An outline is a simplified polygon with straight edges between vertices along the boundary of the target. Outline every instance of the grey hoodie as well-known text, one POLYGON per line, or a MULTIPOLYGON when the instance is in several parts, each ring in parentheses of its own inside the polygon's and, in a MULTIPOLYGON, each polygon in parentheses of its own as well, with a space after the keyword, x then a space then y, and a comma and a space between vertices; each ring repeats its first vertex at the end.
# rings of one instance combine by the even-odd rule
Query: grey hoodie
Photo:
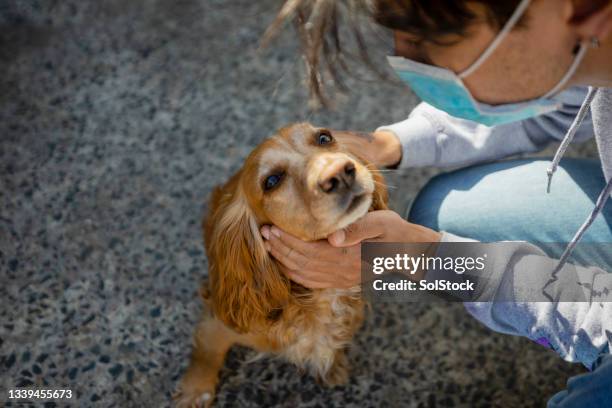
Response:
MULTIPOLYGON (((549 259, 537 246, 526 243, 505 244, 502 251, 495 251, 494 267, 487 268, 477 284, 480 298, 465 304, 468 311, 476 318, 495 331, 527 337, 556 351, 567 361, 580 361, 590 369, 601 354, 610 352, 612 340, 612 299, 590 298, 583 302, 528 302, 515 296, 517 283, 534 288, 545 287, 552 279, 568 285, 590 285, 593 289, 590 294, 612 289, 612 274, 595 267, 585 268, 565 264, 565 260, 595 217, 599 214, 610 194, 612 170, 612 89, 571 88, 557 96, 563 103, 562 108, 553 113, 521 122, 494 127, 489 127, 453 117, 422 102, 405 121, 379 128, 393 131, 402 143, 403 155, 400 168, 427 166, 443 167, 465 165, 505 157, 513 154, 538 151, 552 140, 563 140, 549 171, 551 178, 568 144, 573 140, 585 140, 595 135, 607 185, 595 206, 591 215, 580 229, 560 260, 549 259), (553 275, 533 272, 540 271, 547 264, 553 275), (579 277, 580 282, 570 279, 570 275, 579 277)), ((442 242, 464 242, 473 240, 443 232, 442 242)), ((475 244, 473 256, 479 256, 481 250, 475 244)))

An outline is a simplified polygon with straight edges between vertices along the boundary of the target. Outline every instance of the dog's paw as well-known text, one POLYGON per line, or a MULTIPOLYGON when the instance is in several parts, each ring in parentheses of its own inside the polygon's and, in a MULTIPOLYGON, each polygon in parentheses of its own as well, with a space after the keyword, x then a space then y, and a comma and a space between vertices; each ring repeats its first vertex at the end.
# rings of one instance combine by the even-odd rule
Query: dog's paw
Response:
POLYGON ((176 408, 207 408, 211 407, 214 399, 214 390, 206 389, 199 389, 195 388, 187 389, 181 385, 173 395, 176 408))
POLYGON ((332 387, 338 385, 342 385, 347 383, 349 379, 349 363, 347 358, 344 353, 338 353, 335 358, 334 363, 329 370, 321 379, 322 383, 327 386, 332 387))
POLYGON ((323 379, 324 384, 330 387, 339 385, 343 385, 347 383, 349 379, 349 373, 348 369, 334 369, 329 372, 323 379))

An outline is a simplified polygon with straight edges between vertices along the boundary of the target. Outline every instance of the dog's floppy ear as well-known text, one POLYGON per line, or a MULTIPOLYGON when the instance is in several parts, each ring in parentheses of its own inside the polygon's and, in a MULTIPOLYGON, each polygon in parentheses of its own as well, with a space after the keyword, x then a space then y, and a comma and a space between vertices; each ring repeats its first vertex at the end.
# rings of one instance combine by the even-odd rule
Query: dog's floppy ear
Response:
POLYGON ((367 156, 367 150, 363 150, 363 143, 360 139, 373 142, 374 139, 372 133, 349 131, 333 131, 332 134, 338 141, 346 151, 356 158, 371 171, 375 182, 375 189, 373 195, 373 201, 371 206, 371 210, 383 210, 388 209, 388 193, 383 175, 367 156))
POLYGON ((256 220, 235 179, 223 189, 219 189, 213 194, 210 211, 205 224, 206 245, 209 262, 209 303, 215 315, 226 324, 239 332, 245 332, 258 328, 265 327, 265 322, 272 316, 277 315, 279 310, 287 303, 290 293, 289 281, 271 259, 265 248, 256 220))

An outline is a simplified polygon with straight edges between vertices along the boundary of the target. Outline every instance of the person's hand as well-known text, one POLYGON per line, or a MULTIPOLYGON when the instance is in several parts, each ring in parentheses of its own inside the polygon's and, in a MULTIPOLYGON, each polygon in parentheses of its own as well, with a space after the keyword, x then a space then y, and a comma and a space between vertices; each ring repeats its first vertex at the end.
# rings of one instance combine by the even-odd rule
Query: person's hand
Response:
POLYGON ((402 156, 402 147, 397 136, 391 131, 382 130, 371 133, 367 133, 352 131, 332 131, 333 136, 340 140, 350 151, 357 152, 371 163, 379 167, 394 167, 400 163, 402 156))
POLYGON ((292 280, 308 288, 348 288, 361 283, 361 241, 421 243, 432 243, 440 241, 441 234, 425 227, 407 222, 396 213, 388 210, 372 211, 349 226, 330 235, 327 240, 321 240, 313 242, 305 242, 273 226, 263 226, 261 232, 265 240, 265 246, 272 256, 280 262, 282 271, 292 280))

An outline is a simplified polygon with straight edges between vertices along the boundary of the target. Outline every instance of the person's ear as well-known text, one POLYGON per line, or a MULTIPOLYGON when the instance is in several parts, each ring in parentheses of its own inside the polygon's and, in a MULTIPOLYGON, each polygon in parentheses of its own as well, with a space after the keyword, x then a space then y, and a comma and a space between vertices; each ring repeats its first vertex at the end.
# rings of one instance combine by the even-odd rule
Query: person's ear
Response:
POLYGON ((571 11, 568 22, 573 29, 583 40, 588 41, 592 39, 596 39, 601 42, 608 38, 612 32, 612 2, 608 1, 579 1, 571 0, 571 11))

